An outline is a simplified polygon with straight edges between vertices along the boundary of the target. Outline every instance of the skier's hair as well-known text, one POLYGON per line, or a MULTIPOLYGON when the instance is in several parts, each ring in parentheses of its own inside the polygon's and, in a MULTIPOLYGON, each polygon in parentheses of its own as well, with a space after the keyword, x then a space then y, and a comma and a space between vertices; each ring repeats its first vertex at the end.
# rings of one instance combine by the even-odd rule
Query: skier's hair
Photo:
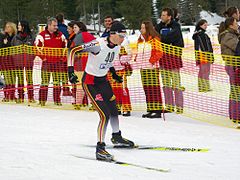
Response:
POLYGON ((202 19, 199 21, 198 22, 196 25, 196 30, 195 28, 196 31, 200 30, 200 26, 201 26, 206 23, 207 23, 207 20, 203 19, 202 19))
POLYGON ((167 7, 168 8, 164 8, 163 7, 162 12, 164 11, 167 12, 167 15, 172 17, 173 19, 174 17, 174 13, 172 9, 167 7))
POLYGON ((236 13, 237 15, 238 9, 237 7, 230 7, 222 14, 227 18, 227 17, 231 17, 236 13))
POLYGON ((226 18, 225 22, 222 22, 219 27, 219 34, 223 32, 227 29, 228 29, 231 24, 232 26, 235 20, 236 22, 236 19, 232 17, 227 17, 229 18, 226 18))

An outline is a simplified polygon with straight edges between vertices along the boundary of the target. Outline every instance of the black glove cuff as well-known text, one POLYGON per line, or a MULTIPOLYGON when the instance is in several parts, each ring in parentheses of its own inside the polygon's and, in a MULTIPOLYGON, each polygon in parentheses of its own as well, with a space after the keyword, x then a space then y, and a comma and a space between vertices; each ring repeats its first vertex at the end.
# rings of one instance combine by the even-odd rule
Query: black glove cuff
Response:
POLYGON ((69 73, 73 73, 74 71, 74 67, 72 66, 68 66, 68 71, 69 73))
POLYGON ((116 71, 114 67, 110 67, 109 69, 112 74, 116 74, 116 71))

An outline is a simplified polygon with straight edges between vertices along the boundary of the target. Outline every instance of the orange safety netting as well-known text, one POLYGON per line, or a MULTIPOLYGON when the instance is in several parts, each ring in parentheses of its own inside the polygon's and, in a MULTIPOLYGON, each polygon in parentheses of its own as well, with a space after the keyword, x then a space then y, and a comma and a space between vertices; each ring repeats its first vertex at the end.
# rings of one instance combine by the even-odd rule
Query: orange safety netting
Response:
MULTIPOLYGON (((125 46, 122 50, 121 56, 114 61, 114 66, 118 74, 123 77, 123 83, 119 84, 112 79, 110 73, 108 76, 116 96, 117 104, 119 111, 143 111, 157 111, 162 110, 174 112, 205 121, 228 126, 232 126, 230 119, 238 121, 240 118, 240 109, 238 108, 240 99, 240 66, 239 57, 229 56, 222 56, 220 53, 220 48, 218 44, 213 45, 214 54, 194 51, 193 45, 189 42, 185 48, 175 47, 159 43, 155 44, 145 43, 133 43, 125 46), (162 51, 160 60, 155 62, 149 62, 153 49, 162 51)), ((6 84, 5 88, 0 90, 0 97, 4 103, 22 103, 34 106, 43 106, 51 108, 70 109, 91 109, 91 104, 84 92, 81 85, 81 80, 77 85, 72 85, 68 82, 67 69, 67 49, 55 48, 39 48, 32 46, 21 45, 8 48, 0 48, 0 69, 1 75, 4 79, 6 84)), ((87 57, 87 53, 75 54, 75 71, 80 80, 82 76, 84 64, 81 60, 83 56, 87 57)))

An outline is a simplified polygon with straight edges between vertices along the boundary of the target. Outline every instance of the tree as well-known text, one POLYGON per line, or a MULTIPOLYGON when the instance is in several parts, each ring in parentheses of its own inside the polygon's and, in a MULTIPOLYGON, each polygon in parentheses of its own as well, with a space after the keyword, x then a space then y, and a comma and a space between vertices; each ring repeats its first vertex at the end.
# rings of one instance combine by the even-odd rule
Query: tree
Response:
POLYGON ((130 0, 132 1, 124 0, 121 0, 117 1, 117 6, 119 10, 119 12, 125 19, 126 24, 128 24, 129 28, 132 29, 139 29, 140 25, 143 20, 151 20, 151 11, 152 1, 150 0, 130 0))

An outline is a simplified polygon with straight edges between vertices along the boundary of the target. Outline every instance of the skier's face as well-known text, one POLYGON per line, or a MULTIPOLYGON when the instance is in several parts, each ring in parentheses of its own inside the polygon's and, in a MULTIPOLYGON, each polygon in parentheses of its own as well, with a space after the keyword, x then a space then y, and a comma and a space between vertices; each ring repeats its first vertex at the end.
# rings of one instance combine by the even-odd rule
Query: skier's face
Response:
POLYGON ((119 45, 121 45, 124 40, 125 36, 126 38, 126 33, 115 33, 117 34, 112 34, 110 35, 110 39, 112 42, 113 43, 119 45))

